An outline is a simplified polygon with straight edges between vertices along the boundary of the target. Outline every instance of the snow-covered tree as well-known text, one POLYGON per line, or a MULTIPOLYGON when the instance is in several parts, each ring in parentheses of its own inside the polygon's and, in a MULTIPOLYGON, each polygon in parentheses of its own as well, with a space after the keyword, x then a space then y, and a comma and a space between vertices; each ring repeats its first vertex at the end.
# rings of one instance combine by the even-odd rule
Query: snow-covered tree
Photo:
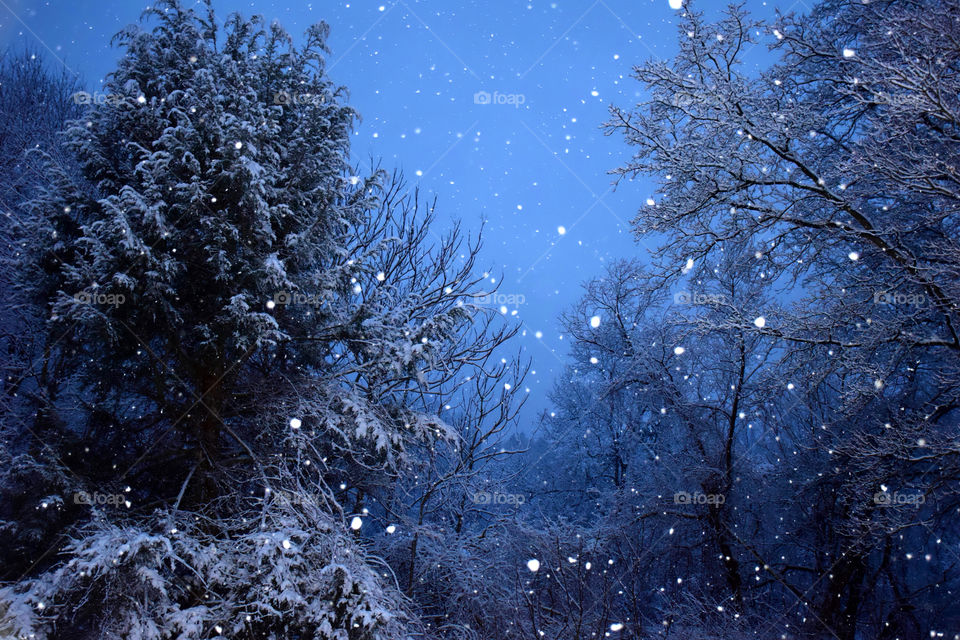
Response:
MULTIPOLYGON (((38 245, 48 244, 41 228, 33 223, 25 203, 34 196, 44 182, 44 165, 56 166, 63 172, 76 172, 77 168, 68 154, 58 147, 58 135, 68 121, 80 115, 79 82, 67 72, 55 73, 37 52, 27 49, 20 53, 6 52, 0 56, 0 291, 6 310, 0 322, 0 366, 4 373, 4 390, 0 404, 4 418, 30 420, 29 413, 44 409, 50 396, 56 394, 57 364, 46 348, 56 339, 43 327, 49 311, 44 307, 50 296, 42 299, 30 295, 19 285, 27 280, 21 270, 24 265, 24 254, 33 252, 38 245)), ((39 266, 46 262, 40 255, 32 255, 31 259, 39 266)))
MULTIPOLYGON (((958 205, 956 171, 958 7, 950 2, 826 0, 807 15, 791 15, 765 26, 734 6, 714 25, 688 6, 680 23, 680 53, 672 60, 647 63, 635 69, 650 98, 633 109, 613 108, 609 132, 623 134, 636 155, 616 172, 621 178, 643 173, 658 178, 658 191, 637 214, 635 232, 663 238, 655 272, 668 287, 681 281, 684 271, 707 272, 731 246, 753 246, 768 281, 784 289, 783 306, 757 310, 762 322, 742 324, 746 333, 777 341, 776 364, 798 396, 773 415, 785 449, 779 461, 804 462, 790 483, 824 498, 805 516, 824 535, 788 571, 768 575, 795 596, 820 583, 810 616, 796 613, 806 631, 852 639, 857 633, 884 634, 893 629, 935 630, 943 609, 921 622, 913 613, 917 595, 937 581, 937 545, 956 540, 955 499, 956 468, 958 343, 955 329, 960 292, 956 273, 960 244, 953 221, 958 205), (873 496, 892 486, 927 496, 926 509, 878 509, 873 496), (749 48, 767 40, 778 63, 756 73, 743 62, 749 48), (904 565, 891 572, 891 557, 928 557, 926 568, 904 565)), ((744 540, 739 546, 759 559, 759 547, 744 540)), ((789 530, 795 544, 807 548, 803 532, 789 530)))
MULTIPOLYGON (((630 621, 638 634, 650 624, 659 625, 663 614, 685 597, 700 603, 705 616, 717 616, 717 605, 745 620, 745 601, 752 599, 743 568, 745 557, 736 540, 738 530, 755 528, 750 503, 756 499, 757 466, 767 453, 757 446, 757 437, 766 428, 765 407, 770 397, 772 341, 747 331, 764 299, 762 271, 751 251, 728 251, 723 262, 696 278, 691 274, 688 290, 672 292, 635 260, 613 263, 603 276, 586 284, 584 297, 562 318, 574 361, 556 387, 555 408, 548 422, 549 449, 541 472, 544 496, 536 504, 549 504, 554 516, 577 517, 582 544, 593 550, 592 563, 600 556, 625 594, 613 603, 596 603, 586 622, 593 625, 601 609, 606 619, 630 621)), ((579 589, 591 600, 610 595, 594 595, 594 575, 580 572, 579 589)))
MULTIPOLYGON (((46 548, 54 541, 71 517, 58 509, 42 507, 50 496, 67 493, 72 483, 39 436, 49 424, 51 402, 58 395, 63 361, 58 351, 48 348, 58 339, 47 324, 49 296, 35 295, 20 285, 27 280, 22 270, 25 254, 30 254, 38 267, 48 263, 33 251, 49 242, 29 214, 24 202, 33 197, 44 182, 44 165, 54 165, 69 173, 77 171, 68 154, 59 148, 57 137, 67 121, 80 115, 79 82, 67 72, 55 73, 38 52, 28 49, 18 53, 8 51, 0 56, 0 297, 5 305, 0 321, 0 368, 3 372, 3 392, 0 396, 0 440, 18 449, 0 451, 3 458, 0 507, 0 529, 8 542, 0 553, 0 579, 16 578, 35 560, 35 547, 46 548)), ((29 290, 38 290, 36 279, 29 290)))
MULTIPOLYGON (((451 397, 465 393, 495 351, 515 332, 472 303, 485 276, 475 272, 480 243, 455 227, 433 243, 434 206, 377 166, 364 173, 347 161, 355 114, 324 72, 326 25, 312 26, 298 47, 279 25, 233 15, 221 27, 208 4, 203 12, 169 0, 146 10, 142 24, 124 29, 116 38, 124 53, 98 99, 65 131, 66 146, 81 167, 76 176, 50 163, 47 184, 28 205, 42 245, 23 254, 25 281, 24 286, 39 300, 56 284, 46 322, 61 337, 53 347, 66 358, 69 393, 52 404, 56 428, 43 439, 74 493, 48 505, 63 512, 83 502, 66 539, 34 552, 34 559, 62 555, 0 591, 4 632, 19 637, 195 638, 246 633, 253 637, 398 638, 418 625, 381 561, 369 555, 360 537, 371 510, 362 507, 365 489, 396 481, 439 445, 459 452, 458 435, 440 415, 451 397)), ((486 411, 510 404, 511 392, 488 401, 486 411)))

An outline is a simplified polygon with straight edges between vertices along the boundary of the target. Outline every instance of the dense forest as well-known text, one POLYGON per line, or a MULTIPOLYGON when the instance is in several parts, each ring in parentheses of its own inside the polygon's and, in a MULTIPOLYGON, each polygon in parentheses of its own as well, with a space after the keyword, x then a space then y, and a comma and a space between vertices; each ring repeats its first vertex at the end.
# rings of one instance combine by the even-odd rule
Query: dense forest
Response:
POLYGON ((439 233, 437 205, 386 164, 351 162, 350 137, 358 115, 326 71, 328 25, 294 36, 258 17, 214 15, 212 5, 163 0, 115 37, 120 62, 96 95, 40 52, 9 50, 0 61, 0 362, 4 371, 0 431, 0 637, 23 639, 591 639, 596 638, 905 640, 960 637, 960 4, 954 0, 827 0, 767 24, 734 5, 712 23, 691 3, 680 16, 675 58, 632 63, 641 103, 614 105, 601 128, 622 143, 621 163, 608 169, 622 191, 640 174, 657 180, 656 197, 637 197, 631 230, 650 247, 606 266, 557 323, 569 342, 566 367, 542 416, 521 413, 529 364, 516 345, 517 323, 476 300, 490 296, 480 229, 458 224, 439 233), (768 64, 757 73, 742 62, 749 49, 769 46, 768 64))

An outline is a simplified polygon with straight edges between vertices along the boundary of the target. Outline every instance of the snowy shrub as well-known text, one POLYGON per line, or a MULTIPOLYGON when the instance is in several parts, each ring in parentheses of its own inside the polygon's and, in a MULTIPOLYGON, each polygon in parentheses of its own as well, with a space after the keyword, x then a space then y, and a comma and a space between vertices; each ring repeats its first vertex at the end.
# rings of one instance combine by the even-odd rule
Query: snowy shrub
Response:
POLYGON ((212 521, 198 514, 159 512, 140 522, 114 524, 102 519, 83 529, 64 551, 64 565, 41 576, 0 590, 0 601, 6 605, 2 623, 15 638, 44 638, 48 637, 142 639, 236 637, 356 640, 403 638, 404 604, 401 595, 373 572, 361 547, 334 520, 315 509, 296 508, 275 502, 242 518, 212 521))

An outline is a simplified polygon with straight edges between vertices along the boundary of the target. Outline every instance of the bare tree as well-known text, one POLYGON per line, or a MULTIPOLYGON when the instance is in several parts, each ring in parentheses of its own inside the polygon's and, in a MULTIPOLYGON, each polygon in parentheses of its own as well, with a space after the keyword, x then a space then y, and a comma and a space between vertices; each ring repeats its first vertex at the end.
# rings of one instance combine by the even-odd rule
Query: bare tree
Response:
MULTIPOLYGON (((859 2, 830 0, 806 16, 788 16, 769 26, 751 20, 741 8, 733 7, 714 25, 689 8, 680 27, 680 53, 674 60, 648 63, 635 69, 651 98, 634 109, 613 108, 608 133, 622 133, 637 155, 615 173, 622 178, 642 173, 658 176, 659 192, 635 219, 637 234, 662 233, 657 274, 664 289, 676 284, 685 270, 702 275, 732 247, 751 247, 768 281, 783 287, 788 304, 739 320, 743 333, 776 341, 775 357, 784 376, 798 380, 803 399, 779 406, 778 422, 797 415, 822 433, 794 434, 787 446, 813 450, 830 464, 803 486, 827 488, 828 539, 807 557, 812 580, 798 573, 800 584, 824 586, 806 626, 812 631, 853 639, 860 624, 881 630, 885 613, 903 609, 903 592, 925 590, 936 571, 905 572, 908 588, 884 578, 887 556, 901 544, 887 518, 897 512, 874 508, 872 492, 909 483, 930 498, 938 496, 937 517, 923 510, 908 514, 911 546, 928 546, 941 535, 955 498, 948 485, 956 481, 957 368, 958 240, 953 220, 957 210, 957 8, 954 3, 901 1, 859 2), (779 63, 756 74, 747 72, 742 57, 763 38, 769 41, 779 63)), ((783 580, 784 588, 801 594, 804 590, 783 580)))

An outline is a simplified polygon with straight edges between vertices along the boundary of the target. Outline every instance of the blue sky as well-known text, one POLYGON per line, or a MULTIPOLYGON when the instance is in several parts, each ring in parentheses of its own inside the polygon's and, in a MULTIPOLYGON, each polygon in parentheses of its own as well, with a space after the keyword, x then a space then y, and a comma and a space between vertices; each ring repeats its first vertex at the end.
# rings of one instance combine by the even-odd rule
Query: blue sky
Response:
MULTIPOLYGON (((427 194, 438 196, 439 232, 457 217, 473 231, 486 221, 482 261, 498 280, 508 313, 523 324, 519 344, 533 363, 525 421, 549 406, 547 396, 566 352, 556 317, 579 297, 582 283, 601 273, 606 263, 622 257, 643 257, 648 249, 632 237, 628 223, 653 190, 652 183, 642 178, 613 189, 609 170, 626 161, 631 152, 618 137, 605 137, 600 129, 610 104, 631 105, 642 99, 641 86, 629 77, 632 66, 652 57, 669 58, 676 50, 678 12, 665 0, 598 0, 476 1, 397 0, 317 2, 213 0, 221 20, 234 11, 277 19, 296 38, 312 23, 325 19, 331 26, 329 75, 350 90, 350 102, 362 115, 352 146, 357 161, 379 156, 386 167, 398 167, 427 194)), ((88 89, 96 89, 119 55, 109 42, 116 31, 137 19, 145 3, 128 0, 0 0, 0 46, 35 47, 82 77, 88 89)), ((747 0, 747 8, 760 18, 772 16, 774 8, 803 11, 803 2, 747 0)), ((766 47, 752 50, 751 62, 766 64, 766 47)), ((712 0, 698 4, 712 14, 725 3, 712 0)))

